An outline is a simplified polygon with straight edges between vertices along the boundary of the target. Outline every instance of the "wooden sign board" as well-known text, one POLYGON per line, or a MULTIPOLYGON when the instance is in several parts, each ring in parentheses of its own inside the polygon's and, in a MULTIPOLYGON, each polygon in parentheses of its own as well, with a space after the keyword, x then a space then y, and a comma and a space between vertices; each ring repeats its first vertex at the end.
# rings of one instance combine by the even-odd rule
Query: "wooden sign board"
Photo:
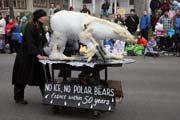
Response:
POLYGON ((43 98, 43 102, 44 104, 53 105, 57 105, 61 106, 72 107, 81 108, 98 110, 107 111, 111 111, 115 106, 115 90, 116 89, 112 88, 97 86, 88 86, 76 85, 58 84, 46 84, 45 87, 45 93, 43 98))
POLYGON ((117 13, 121 15, 125 15, 126 12, 124 8, 121 8, 117 10, 118 12, 117 13))

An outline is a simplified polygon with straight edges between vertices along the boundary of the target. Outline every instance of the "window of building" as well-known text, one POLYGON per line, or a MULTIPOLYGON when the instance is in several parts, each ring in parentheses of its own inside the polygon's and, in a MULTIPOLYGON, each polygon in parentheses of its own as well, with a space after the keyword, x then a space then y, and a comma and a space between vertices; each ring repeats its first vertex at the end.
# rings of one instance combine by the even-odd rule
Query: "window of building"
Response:
POLYGON ((47 0, 33 0, 33 6, 36 7, 47 7, 47 0))
POLYGON ((132 5, 134 5, 134 0, 129 0, 129 4, 132 5))
POLYGON ((2 0, 0 0, 0 9, 2 9, 2 0))
POLYGON ((11 1, 7 0, 0 0, 0 8, 3 9, 8 9, 10 4, 10 3, 8 2, 13 2, 11 4, 13 4, 14 8, 21 9, 25 9, 26 7, 26 0, 15 0, 11 1))
POLYGON ((49 0, 49 7, 51 7, 51 3, 52 5, 53 3, 56 8, 56 5, 60 5, 61 9, 68 9, 69 5, 69 0, 49 0))
POLYGON ((62 2, 62 0, 49 0, 49 7, 51 7, 51 3, 52 5, 53 3, 56 8, 56 5, 60 5, 62 2))
POLYGON ((83 4, 88 4, 92 3, 92 0, 83 0, 83 4))
POLYGON ((2 1, 0 0, 0 10, 2 7, 2 1))
POLYGON ((49 3, 52 4, 59 4, 60 1, 58 0, 49 0, 49 3))
POLYGON ((67 0, 63 0, 63 9, 68 9, 69 5, 69 1, 67 0))
POLYGON ((2 7, 4 8, 8 8, 9 6, 9 0, 2 0, 2 7))
POLYGON ((14 7, 18 9, 25 9, 26 7, 26 0, 14 0, 14 7))

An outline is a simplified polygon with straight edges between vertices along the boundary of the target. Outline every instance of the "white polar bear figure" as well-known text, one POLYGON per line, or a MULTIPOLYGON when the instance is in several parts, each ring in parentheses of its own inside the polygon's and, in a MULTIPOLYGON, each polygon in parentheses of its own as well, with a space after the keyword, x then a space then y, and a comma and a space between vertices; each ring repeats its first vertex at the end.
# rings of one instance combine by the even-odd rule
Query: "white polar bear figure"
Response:
MULTIPOLYGON (((75 59, 72 57, 68 57, 63 54, 67 40, 71 40, 73 39, 78 40, 82 43, 86 45, 87 45, 87 53, 85 54, 85 58, 87 58, 87 61, 90 61, 96 52, 96 47, 99 46, 100 40, 111 37, 111 38, 118 39, 131 42, 136 42, 133 36, 128 32, 126 28, 122 27, 117 24, 110 22, 109 21, 94 17, 87 14, 76 12, 63 10, 63 11, 58 12, 52 16, 50 23, 51 23, 51 27, 53 31, 52 40, 51 44, 52 50, 49 56, 50 59, 63 60, 71 60, 75 59)), ((108 58, 114 58, 118 59, 123 57, 110 54, 107 54, 108 58)))

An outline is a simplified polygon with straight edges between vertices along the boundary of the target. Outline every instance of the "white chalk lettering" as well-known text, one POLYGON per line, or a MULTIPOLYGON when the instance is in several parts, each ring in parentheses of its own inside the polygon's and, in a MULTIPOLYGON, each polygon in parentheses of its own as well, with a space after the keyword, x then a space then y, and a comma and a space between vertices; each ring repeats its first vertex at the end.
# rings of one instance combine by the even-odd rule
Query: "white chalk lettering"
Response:
POLYGON ((100 89, 102 88, 94 87, 94 95, 100 95, 100 89))
POLYGON ((83 86, 80 86, 74 85, 74 89, 73 93, 76 94, 92 94, 92 88, 89 86, 85 86, 83 89, 83 86))
POLYGON ((64 92, 70 93, 71 91, 71 86, 69 85, 64 85, 64 92))
POLYGON ((62 92, 61 89, 61 85, 59 84, 54 84, 54 91, 61 92, 62 92))
POLYGON ((111 89, 110 91, 110 95, 108 96, 115 96, 115 89, 111 89))
POLYGON ((95 98, 94 101, 94 106, 96 106, 98 104, 104 104, 109 105, 110 103, 110 101, 108 100, 99 99, 95 98))
POLYGON ((45 91, 52 91, 52 84, 45 84, 45 91))
POLYGON ((93 102, 93 97, 87 96, 86 95, 82 101, 82 104, 89 104, 93 102))
POLYGON ((78 95, 70 96, 69 94, 68 99, 71 100, 77 100, 82 101, 82 97, 80 96, 76 96, 78 95))
POLYGON ((94 87, 94 95, 101 95, 110 96, 114 96, 114 89, 108 88, 104 88, 94 87))
POLYGON ((54 93, 52 93, 51 98, 54 99, 66 99, 66 95, 62 95, 54 93))

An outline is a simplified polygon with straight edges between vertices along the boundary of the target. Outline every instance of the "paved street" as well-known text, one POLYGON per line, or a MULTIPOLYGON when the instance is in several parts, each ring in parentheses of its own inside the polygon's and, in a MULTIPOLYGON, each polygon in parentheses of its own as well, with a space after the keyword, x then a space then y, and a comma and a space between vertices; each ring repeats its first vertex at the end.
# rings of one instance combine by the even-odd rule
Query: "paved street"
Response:
MULTIPOLYGON (((180 118, 180 58, 175 57, 171 56, 162 56, 158 58, 145 57, 147 58, 139 57, 133 57, 136 61, 136 63, 125 65, 121 68, 113 68, 109 69, 109 79, 121 80, 124 94, 124 98, 121 104, 117 105, 114 111, 115 112, 105 113, 98 119, 107 120, 179 120, 180 118)), ((11 85, 11 81, 13 64, 15 56, 7 54, 0 54, 0 120, 87 120, 92 119, 92 112, 88 111, 73 109, 68 109, 64 110, 57 114, 53 114, 52 107, 43 105, 41 103, 41 95, 39 89, 36 87, 27 87, 25 93, 25 97, 29 104, 24 106, 25 105, 17 105, 13 100, 13 86, 11 85)), ((75 76, 78 73, 74 73, 75 76)))

